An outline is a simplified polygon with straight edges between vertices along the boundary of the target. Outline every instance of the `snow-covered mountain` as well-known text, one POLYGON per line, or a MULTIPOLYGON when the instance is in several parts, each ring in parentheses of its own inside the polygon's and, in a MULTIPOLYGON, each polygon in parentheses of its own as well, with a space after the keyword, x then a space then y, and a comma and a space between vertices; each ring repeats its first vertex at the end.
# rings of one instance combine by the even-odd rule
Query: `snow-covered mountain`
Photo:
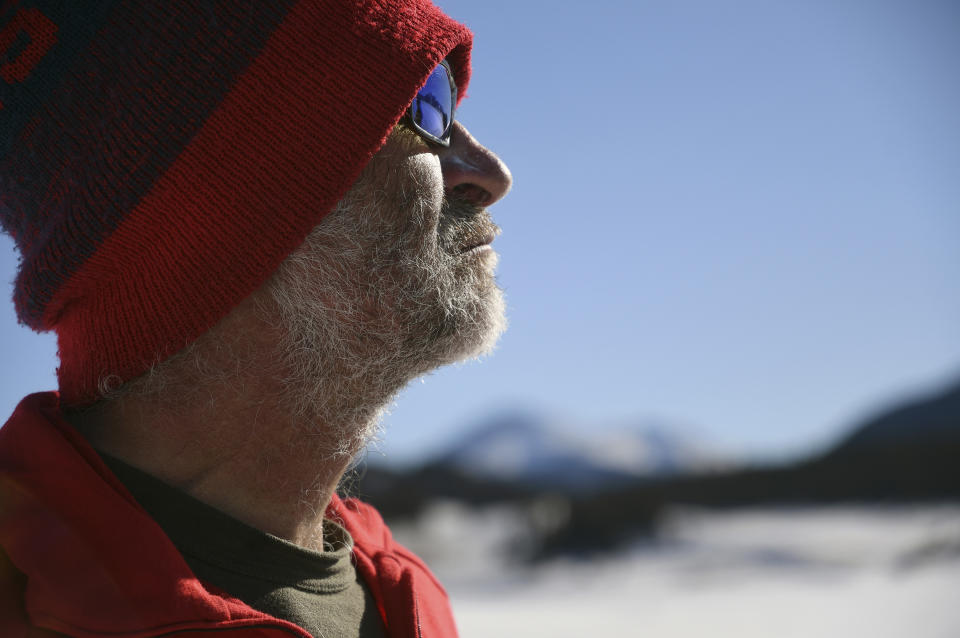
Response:
POLYGON ((504 412, 481 423, 437 458, 435 462, 455 467, 473 476, 531 483, 536 485, 587 489, 646 476, 661 476, 708 469, 720 465, 720 456, 680 428, 649 424, 598 429, 583 425, 560 423, 526 412, 504 412))

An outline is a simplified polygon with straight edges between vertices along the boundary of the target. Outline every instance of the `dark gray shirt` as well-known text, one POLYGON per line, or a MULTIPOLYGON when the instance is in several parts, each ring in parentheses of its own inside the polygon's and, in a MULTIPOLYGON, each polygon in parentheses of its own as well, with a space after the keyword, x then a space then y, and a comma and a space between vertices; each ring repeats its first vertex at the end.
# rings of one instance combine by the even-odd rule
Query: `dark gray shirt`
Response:
POLYGON ((317 638, 380 638, 385 635, 374 599, 354 568, 351 553, 353 542, 348 531, 330 520, 324 523, 325 552, 312 551, 251 527, 116 459, 102 454, 104 461, 136 499, 166 533, 198 578, 236 597, 257 610, 297 624, 317 638))

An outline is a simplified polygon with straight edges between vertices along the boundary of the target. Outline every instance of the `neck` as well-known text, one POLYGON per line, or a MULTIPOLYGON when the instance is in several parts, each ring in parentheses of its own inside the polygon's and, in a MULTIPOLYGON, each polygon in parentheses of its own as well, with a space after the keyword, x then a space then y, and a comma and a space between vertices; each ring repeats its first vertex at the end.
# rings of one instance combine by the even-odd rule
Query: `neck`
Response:
MULTIPOLYGON (((273 339, 268 325, 245 325, 234 331, 219 328, 163 366, 174 368, 178 374, 163 373, 164 379, 150 392, 134 387, 87 410, 70 412, 68 418, 94 447, 140 469, 247 524, 304 547, 323 551, 322 518, 340 479, 365 440, 361 433, 371 430, 389 396, 380 398, 377 405, 357 405, 363 393, 353 395, 354 400, 317 402, 322 410, 307 413, 282 398, 291 394, 289 375, 280 374, 276 364, 259 355, 268 349, 224 338, 224 334, 257 335, 257 339, 273 339)), ((328 397, 344 397, 344 392, 328 392, 328 397)), ((150 373, 140 383, 151 385, 150 373)), ((321 382, 312 391, 323 393, 321 382)))

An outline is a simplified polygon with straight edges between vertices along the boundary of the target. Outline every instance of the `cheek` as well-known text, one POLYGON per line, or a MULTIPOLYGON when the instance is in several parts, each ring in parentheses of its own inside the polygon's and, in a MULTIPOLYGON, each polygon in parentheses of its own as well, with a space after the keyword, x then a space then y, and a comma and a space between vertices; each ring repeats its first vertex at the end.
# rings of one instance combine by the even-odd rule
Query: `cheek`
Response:
POLYGON ((425 256, 436 254, 441 212, 444 202, 444 185, 439 159, 431 153, 420 153, 408 157, 399 167, 398 175, 401 179, 400 185, 404 203, 396 209, 402 217, 400 221, 401 234, 406 237, 406 245, 425 256))
POLYGON ((444 181, 439 158, 432 153, 418 153, 407 158, 404 168, 408 177, 406 181, 408 185, 415 189, 413 196, 420 201, 426 210, 431 211, 438 215, 443 203, 444 195, 444 181))

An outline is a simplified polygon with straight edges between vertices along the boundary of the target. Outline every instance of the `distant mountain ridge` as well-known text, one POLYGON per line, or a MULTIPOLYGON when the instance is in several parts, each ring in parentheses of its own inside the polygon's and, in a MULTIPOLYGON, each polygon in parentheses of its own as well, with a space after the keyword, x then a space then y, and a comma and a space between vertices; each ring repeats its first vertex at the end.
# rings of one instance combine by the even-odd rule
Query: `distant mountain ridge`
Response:
POLYGON ((957 445, 960 440, 960 382, 939 392, 903 403, 867 420, 837 445, 831 454, 842 455, 895 446, 957 445))
POLYGON ((534 486, 579 490, 589 490, 633 481, 643 477, 658 477, 703 470, 718 463, 719 454, 712 453, 700 442, 676 428, 660 425, 649 425, 597 430, 583 426, 578 430, 529 412, 510 411, 501 413, 482 422, 444 452, 432 459, 429 464, 451 467, 473 477, 505 481, 515 481, 534 486))
POLYGON ((346 489, 374 504, 389 521, 415 517, 437 501, 450 500, 473 506, 510 503, 528 507, 533 522, 539 504, 545 503, 564 513, 554 528, 535 531, 531 554, 534 560, 555 555, 605 551, 657 533, 660 517, 666 509, 680 504, 712 508, 849 503, 886 504, 960 502, 960 387, 958 383, 943 390, 887 410, 853 428, 847 437, 827 452, 787 463, 717 467, 684 463, 683 443, 676 443, 670 434, 657 434, 658 428, 637 428, 613 445, 621 455, 612 465, 597 461, 585 440, 612 447, 598 436, 550 435, 551 423, 526 414, 503 414, 484 423, 431 462, 407 471, 371 466, 360 467, 346 489), (646 464, 630 461, 639 450, 649 453, 646 464), (655 473, 634 473, 640 467, 655 473), (630 440, 640 441, 632 450, 630 440), (623 471, 623 461, 631 471, 623 471))

